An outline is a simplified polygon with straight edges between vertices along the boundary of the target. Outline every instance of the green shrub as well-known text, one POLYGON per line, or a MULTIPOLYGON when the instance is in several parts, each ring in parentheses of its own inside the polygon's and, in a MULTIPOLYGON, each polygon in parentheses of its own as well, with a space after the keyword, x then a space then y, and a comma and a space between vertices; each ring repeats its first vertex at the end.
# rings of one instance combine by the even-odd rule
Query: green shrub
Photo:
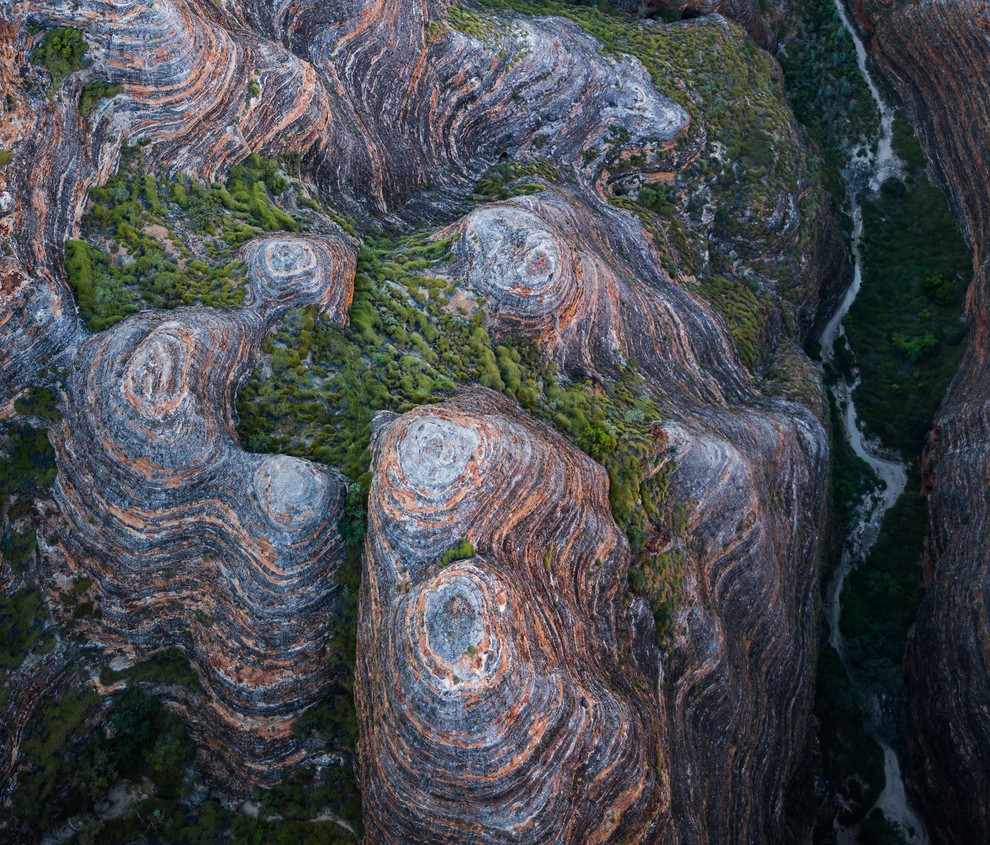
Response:
POLYGON ((96 81, 84 85, 80 94, 80 113, 84 118, 88 118, 102 100, 111 98, 124 91, 122 86, 102 81, 96 81))
POLYGON ((72 28, 60 27, 49 31, 35 47, 31 55, 32 64, 47 68, 51 75, 50 93, 58 88, 63 77, 83 68, 83 58, 89 46, 81 31, 72 28))

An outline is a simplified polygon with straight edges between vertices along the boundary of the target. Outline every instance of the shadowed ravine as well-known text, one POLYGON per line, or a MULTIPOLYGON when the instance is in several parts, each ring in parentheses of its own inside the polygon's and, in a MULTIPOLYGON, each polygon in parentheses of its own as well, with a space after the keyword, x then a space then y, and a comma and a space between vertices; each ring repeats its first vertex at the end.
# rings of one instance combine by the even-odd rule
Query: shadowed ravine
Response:
MULTIPOLYGON (((849 526, 843 545, 839 566, 825 588, 825 615, 829 628, 829 641, 838 654, 872 724, 879 719, 880 703, 859 685, 848 659, 841 627, 843 589, 850 571, 866 559, 878 536, 883 518, 905 490, 908 467, 883 449, 877 441, 866 436, 859 423, 853 394, 860 380, 854 364, 849 377, 841 368, 836 368, 836 377, 830 388, 841 418, 843 436, 857 456, 868 464, 880 483, 880 488, 861 504, 857 522, 849 526)), ((821 340, 822 357, 825 364, 834 364, 835 342, 844 335, 843 322, 860 291, 863 277, 862 245, 865 238, 860 190, 878 191, 887 179, 899 177, 900 164, 892 144, 894 111, 884 100, 870 74, 865 47, 851 23, 841 0, 834 0, 841 19, 855 43, 858 65, 881 114, 881 132, 875 152, 869 151, 866 169, 855 154, 851 156, 847 174, 852 221, 851 248, 854 264, 853 280, 839 308, 824 329, 821 340)), ((913 845, 927 845, 929 840, 923 824, 908 800, 897 752, 871 723, 871 734, 883 750, 885 785, 875 805, 889 819, 899 825, 913 845)), ((858 839, 854 828, 844 828, 837 819, 835 825, 839 845, 855 845, 858 839)))

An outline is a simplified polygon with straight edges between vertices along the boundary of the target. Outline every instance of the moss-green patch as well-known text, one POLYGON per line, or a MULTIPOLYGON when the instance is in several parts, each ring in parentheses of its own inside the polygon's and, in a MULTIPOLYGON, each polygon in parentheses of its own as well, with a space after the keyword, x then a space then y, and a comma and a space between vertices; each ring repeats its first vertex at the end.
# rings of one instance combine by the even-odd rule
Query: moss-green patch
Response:
POLYGON ((450 25, 457 30, 486 43, 498 45, 500 38, 500 23, 490 16, 461 5, 452 5, 447 11, 447 20, 450 25))
POLYGON ((186 687, 192 691, 201 692, 202 688, 199 679, 188 658, 181 649, 173 647, 164 650, 124 670, 116 671, 109 668, 103 669, 100 674, 100 681, 105 687, 125 680, 129 686, 136 686, 143 683, 164 684, 174 684, 186 687))
POLYGON ((31 386, 26 396, 16 399, 14 405, 16 412, 26 417, 34 416, 49 421, 60 419, 60 413, 58 407, 58 397, 56 391, 47 387, 31 386))
POLYGON ((225 184, 208 185, 186 177, 169 177, 149 171, 140 147, 123 151, 121 168, 106 184, 91 191, 82 226, 83 239, 66 242, 66 272, 88 326, 93 331, 105 330, 127 315, 146 308, 172 308, 196 303, 225 309, 243 304, 245 294, 244 267, 235 257, 235 251, 249 239, 268 231, 296 231, 305 224, 280 209, 271 198, 289 187, 276 162, 253 156, 230 170, 225 184))
POLYGON ((8 502, 12 508, 19 503, 28 505, 45 494, 55 479, 57 471, 54 452, 50 445, 45 430, 26 426, 7 426, 0 428, 0 509, 8 502))
POLYGON ((40 640, 43 634, 43 625, 47 615, 41 595, 37 590, 25 588, 17 591, 8 597, 0 597, 0 670, 16 668, 35 644, 40 640))
POLYGON ((58 787, 71 777, 72 753, 86 734, 85 725, 99 707, 100 698, 92 689, 83 687, 69 691, 57 701, 37 709, 27 723, 21 748, 22 757, 21 772, 13 799, 12 815, 21 832, 38 835, 49 830, 52 822, 58 815, 60 799, 64 797, 58 787))
POLYGON ((81 91, 79 104, 80 114, 85 118, 89 117, 103 99, 112 98, 123 91, 122 86, 98 80, 84 85, 81 91))
POLYGON ((463 540, 446 550, 438 557, 436 562, 438 566, 443 567, 455 562, 468 559, 475 555, 475 548, 468 540, 463 540))
POLYGON ((541 158, 530 161, 518 161, 502 162, 492 167, 478 182, 475 188, 475 194, 480 198, 491 200, 503 200, 516 196, 521 196, 540 192, 546 190, 546 186, 538 182, 528 181, 527 177, 539 177, 552 184, 560 181, 560 173, 552 161, 541 158))

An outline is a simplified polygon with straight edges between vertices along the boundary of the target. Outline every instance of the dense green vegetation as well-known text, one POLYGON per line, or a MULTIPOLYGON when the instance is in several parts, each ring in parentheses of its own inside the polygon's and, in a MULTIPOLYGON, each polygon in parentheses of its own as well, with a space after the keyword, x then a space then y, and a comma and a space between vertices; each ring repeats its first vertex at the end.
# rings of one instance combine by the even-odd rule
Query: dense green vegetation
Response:
MULTIPOLYGON (((874 145, 879 132, 879 110, 858 67, 852 37, 843 26, 833 0, 807 0, 801 7, 801 37, 787 44, 779 56, 785 75, 787 91, 796 116, 817 144, 823 156, 823 170, 828 188, 839 210, 846 210, 846 183, 842 171, 848 171, 850 154, 856 150, 866 151, 874 145)), ((847 216, 847 228, 851 225, 847 216)))
POLYGON ((53 94, 65 76, 75 71, 82 69, 84 56, 89 46, 81 32, 74 28, 60 27, 47 32, 33 50, 31 56, 31 61, 34 65, 46 68, 52 77, 48 95, 53 94))
POLYGON ((915 463, 905 493, 885 515, 881 532, 865 564, 851 572, 843 593, 841 627, 847 643, 847 658, 858 681, 871 692, 883 696, 888 709, 883 727, 891 738, 894 734, 901 690, 901 664, 908 630, 915 617, 922 597, 920 556, 927 522, 926 500, 920 492, 920 477, 915 463))
POLYGON ((463 540, 442 553, 437 560, 437 566, 446 566, 455 562, 471 558, 475 553, 475 548, 470 542, 463 540))
POLYGON ((538 182, 530 181, 525 177, 539 177, 552 184, 560 182, 560 175, 555 165, 549 160, 539 159, 532 162, 506 161, 493 166, 478 182, 475 188, 475 194, 480 198, 491 200, 504 200, 516 196, 538 193, 546 189, 546 186, 538 182))
POLYGON ((231 170, 225 184, 208 185, 182 176, 169 178, 149 172, 141 147, 124 150, 120 170, 104 186, 92 189, 82 225, 83 240, 66 242, 66 271, 89 329, 100 331, 143 308, 170 308, 198 303, 224 309, 242 304, 245 295, 243 265, 235 259, 235 252, 246 241, 269 230, 295 231, 304 223, 281 210, 271 199, 290 188, 275 162, 254 156, 231 170))
MULTIPOLYGON (((844 825, 855 824, 863 819, 878 797, 885 783, 883 753, 881 748, 869 731, 864 717, 860 695, 851 683, 837 652, 826 642, 822 647, 817 667, 817 692, 815 713, 819 728, 818 734, 822 749, 825 772, 845 807, 837 814, 844 825)), ((831 830, 831 819, 826 819, 824 826, 826 830, 831 830)))
MULTIPOLYGON (((56 475, 55 456, 44 430, 25 425, 0 424, 0 551, 15 574, 20 574, 35 550, 36 538, 35 529, 29 522, 35 500, 44 498, 56 475)), ((46 392, 38 391, 31 396, 44 396, 44 405, 39 409, 31 405, 31 398, 17 401, 16 405, 20 413, 34 413, 57 414, 49 404, 50 399, 46 392)))
POLYGON ((100 697, 91 689, 83 687, 68 692, 59 699, 40 708, 33 713, 25 729, 21 749, 23 761, 9 821, 14 823, 22 834, 39 834, 50 830, 54 820, 60 817, 60 802, 71 802, 78 796, 68 795, 60 787, 71 781, 74 761, 68 750, 81 744, 89 733, 87 723, 95 716, 100 704, 100 697))
MULTIPOLYGON (((44 633, 43 628, 46 614, 40 593, 36 589, 23 588, 6 597, 0 597, 0 672, 5 672, 18 667, 31 649, 42 637, 44 633)), ((4 676, 0 673, 0 688, 4 676)))
POLYGON ((143 683, 174 684, 185 687, 196 692, 203 691, 198 677, 182 650, 172 646, 133 666, 120 671, 115 671, 108 667, 103 669, 100 674, 101 685, 109 686, 125 680, 129 686, 143 683))
POLYGON ((172 651, 103 680, 127 680, 127 687, 105 702, 88 686, 75 688, 36 711, 27 725, 23 747, 24 765, 9 820, 22 836, 31 837, 46 832, 65 818, 77 817, 71 842, 87 845, 94 843, 169 842, 210 845, 221 843, 317 843, 333 845, 358 841, 347 829, 331 821, 313 821, 327 812, 348 819, 360 832, 360 804, 349 769, 330 766, 321 772, 309 768, 275 789, 257 791, 258 817, 246 816, 211 799, 195 763, 195 744, 181 718, 145 689, 165 683, 196 684, 194 673, 179 653, 172 651), (110 790, 123 782, 138 792, 114 818, 93 818, 93 809, 105 801, 110 790))
POLYGON ((16 513, 26 513, 35 499, 41 497, 54 481, 56 473, 55 457, 44 430, 25 426, 6 426, 0 430, 0 508, 7 507, 16 513))
MULTIPOLYGON (((879 729, 889 740, 895 737, 901 697, 901 661, 907 633, 920 602, 920 557, 925 524, 925 501, 921 494, 917 460, 936 409, 961 358, 965 329, 961 321, 962 299, 971 274, 970 260, 944 196, 927 179, 922 151, 902 121, 895 124, 895 148, 905 164, 905 180, 889 180, 877 196, 864 196, 863 287, 845 323, 847 340, 837 345, 835 366, 849 377, 855 365, 862 380, 854 395, 861 422, 888 448, 898 451, 910 465, 907 491, 885 517, 879 537, 867 559, 847 578, 843 592, 841 627, 854 680, 847 675, 833 650, 826 646, 819 666, 817 711, 825 772, 845 805, 839 816, 845 824, 862 822, 859 842, 900 842, 900 832, 878 814, 863 821, 885 782, 880 748, 870 733, 879 729), (879 695, 885 706, 879 723, 873 722, 861 697, 879 695)), ((840 203, 858 179, 847 161, 854 150, 874 144, 877 133, 877 110, 855 63, 854 48, 830 0, 814 0, 805 6, 803 25, 806 37, 788 48, 782 60, 794 109, 822 150, 827 182, 840 203)), ((865 466, 837 433, 833 440, 833 491, 841 524, 850 526, 872 485, 865 466)), ((840 432, 838 414, 832 409, 833 433, 840 432)))
MULTIPOLYGON (((55 457, 45 430, 19 422, 1 422, 0 427, 0 554, 16 579, 26 575, 37 546, 37 535, 34 523, 34 503, 45 497, 56 476, 55 457)), ((46 624, 48 615, 41 593, 28 581, 10 594, 0 594, 0 715, 7 705, 9 694, 7 683, 9 674, 18 668, 32 651, 49 652, 56 643, 46 624)), ((17 414, 51 420, 58 417, 54 392, 45 388, 34 388, 25 396, 14 401, 17 414)))
POLYGON ((923 153, 905 124, 898 121, 895 127, 895 148, 906 164, 906 179, 886 181, 879 195, 864 202, 864 272, 862 289, 844 325, 860 368, 861 383, 854 394, 861 417, 868 430, 910 460, 919 454, 940 401, 961 360, 966 332, 962 319, 963 296, 972 276, 972 261, 943 193, 928 181, 923 153))

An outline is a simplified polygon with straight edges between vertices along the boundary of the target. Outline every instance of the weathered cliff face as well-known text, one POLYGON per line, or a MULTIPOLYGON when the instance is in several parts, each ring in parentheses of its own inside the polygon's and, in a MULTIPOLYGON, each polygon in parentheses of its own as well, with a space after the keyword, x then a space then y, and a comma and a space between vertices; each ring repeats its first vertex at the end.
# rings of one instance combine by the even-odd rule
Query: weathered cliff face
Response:
MULTIPOLYGON (((815 579, 827 458, 821 426, 809 412, 789 403, 758 400, 725 337, 708 313, 670 281, 647 251, 639 225, 611 208, 548 192, 482 208, 457 225, 459 260, 450 273, 473 295, 485 298, 491 331, 525 331, 566 365, 604 372, 631 357, 650 378, 645 385, 669 410, 659 438, 678 469, 673 482, 676 501, 691 504, 686 538, 654 537, 653 551, 687 555, 687 599, 679 610, 680 634, 664 666, 644 619, 635 648, 642 673, 651 680, 652 710, 660 717, 662 737, 647 762, 658 765, 651 777, 670 787, 670 809, 651 827, 638 822, 641 783, 631 819, 592 803, 590 817, 575 817, 565 841, 718 841, 795 835, 782 808, 788 780, 806 761, 810 677, 800 670, 814 650, 815 579), (747 786, 734 773, 748 771, 747 786)), ((397 761, 414 773, 432 767, 436 753, 454 758, 443 766, 459 772, 450 744, 490 747, 491 704, 471 687, 459 685, 456 664, 488 672, 462 642, 435 673, 448 681, 426 680, 420 661, 434 666, 435 658, 403 647, 428 648, 435 617, 412 611, 447 583, 436 554, 465 539, 520 578, 536 576, 539 589, 586 580, 578 563, 602 557, 571 523, 569 540, 553 525, 520 526, 509 514, 528 512, 527 496, 509 485, 516 472, 502 462, 535 447, 518 445, 491 416, 508 412, 472 396, 455 403, 456 412, 473 411, 456 431, 441 411, 417 412, 392 424, 401 432, 377 445, 365 575, 368 580, 359 645, 366 735, 361 749, 373 836, 388 842, 384 830, 402 816, 409 841, 496 839, 508 830, 525 830, 525 841, 547 841, 560 826, 550 809, 538 822, 514 792, 508 800, 514 814, 494 813, 483 796, 510 775, 533 787, 550 762, 524 747, 508 772, 498 756, 482 754, 474 765, 486 791, 467 791, 460 780, 401 789, 397 761), (479 447, 481 426, 495 428, 512 445, 479 447), (398 713, 401 707, 438 715, 441 725, 398 713), (545 551, 574 545, 583 550, 575 559, 545 551), (422 523, 398 513, 419 514, 420 496, 431 503, 422 523), (439 830, 428 821, 450 816, 451 829, 439 830), (405 465, 420 467, 419 484, 409 481, 405 465), (380 663, 394 668, 382 678, 374 673, 380 663), (392 546, 393 529, 404 533, 392 546)), ((539 504, 540 514, 583 513, 594 507, 585 493, 605 480, 597 476, 547 487, 565 498, 539 504)), ((534 699, 527 661, 511 649, 498 676, 498 701, 534 699)), ((558 590, 553 612, 588 617, 558 590)), ((576 757, 559 769, 581 771, 589 752, 572 745, 576 757)), ((547 472, 566 455, 531 459, 547 472)), ((527 640, 543 641, 548 635, 530 630, 527 640)), ((584 653, 580 641, 564 651, 584 653)), ((506 726, 504 742, 520 728, 506 726)))
POLYGON ((990 267, 987 262, 990 155, 990 77, 987 73, 990 43, 986 28, 990 10, 985 2, 923 2, 910 5, 871 4, 862 17, 872 31, 871 50, 910 109, 932 164, 953 201, 973 250, 975 275, 966 303, 966 317, 971 329, 966 356, 936 418, 925 456, 925 484, 930 493, 926 557, 929 585, 906 655, 907 721, 903 737, 910 753, 912 787, 928 818, 933 838, 939 842, 965 843, 984 840, 990 827, 990 717, 987 710, 990 670, 990 629, 984 595, 990 575, 985 548, 990 525, 990 501, 987 488, 990 386, 987 325, 990 312, 990 267))
MULTIPOLYGON (((344 322, 354 287, 355 249, 342 235, 257 236, 243 248, 250 290, 244 308, 143 311, 93 336, 82 329, 61 269, 61 247, 79 220, 86 189, 109 175, 122 142, 146 141, 151 163, 211 180, 250 152, 302 154, 306 177, 329 203, 366 221, 374 212, 424 224, 435 238, 455 238, 452 263, 437 273, 498 339, 523 336, 559 371, 605 395, 634 387, 659 410, 640 453, 627 461, 647 485, 666 486, 633 549, 609 511, 609 477, 588 456, 501 396, 477 389, 379 423, 375 432, 358 649, 359 754, 369 841, 687 842, 789 841, 811 822, 791 796, 807 766, 827 452, 820 384, 797 345, 814 320, 819 289, 842 273, 815 260, 802 216, 823 214, 782 98, 773 101, 781 135, 753 134, 751 203, 718 210, 716 183, 747 176, 717 169, 729 150, 689 108, 662 94, 638 59, 608 53, 573 21, 471 12, 454 29, 446 2, 85 2, 23 5, 4 13, 24 62, 24 16, 82 28, 106 77, 124 90, 95 108, 90 134, 74 106, 80 81, 66 79, 57 108, 28 93, 11 173, 13 256, 1 287, 12 340, 0 352, 0 385, 14 393, 45 361, 67 368, 61 421, 52 429, 59 470, 45 572, 60 585, 90 577, 100 614, 77 624, 90 642, 129 660, 174 643, 192 656, 209 695, 205 710, 187 711, 201 739, 254 782, 270 782, 305 757, 289 723, 333 681, 328 645, 344 482, 336 471, 294 458, 246 454, 235 440, 231 403, 265 336, 290 306, 314 305, 331 322, 344 322), (615 206, 612 189, 667 184, 703 155, 707 169, 683 195, 698 232, 736 215, 748 228, 728 232, 718 274, 706 274, 726 313, 719 314, 696 275, 658 251, 657 218, 615 206), (523 162, 550 161, 560 177, 529 195, 470 209, 469 186, 502 156, 523 162), (651 603, 673 593, 669 640, 657 647, 651 603), (786 372, 775 394, 753 372, 763 355, 786 372), (628 570, 645 572, 639 596, 625 603, 628 570), (440 561, 463 540, 474 548, 462 560, 440 561), (741 337, 752 338, 748 366, 737 352, 741 337), (757 195, 765 179, 785 188, 757 195)), ((723 43, 744 43, 738 29, 720 19, 677 30, 704 35, 715 56, 723 43)))

